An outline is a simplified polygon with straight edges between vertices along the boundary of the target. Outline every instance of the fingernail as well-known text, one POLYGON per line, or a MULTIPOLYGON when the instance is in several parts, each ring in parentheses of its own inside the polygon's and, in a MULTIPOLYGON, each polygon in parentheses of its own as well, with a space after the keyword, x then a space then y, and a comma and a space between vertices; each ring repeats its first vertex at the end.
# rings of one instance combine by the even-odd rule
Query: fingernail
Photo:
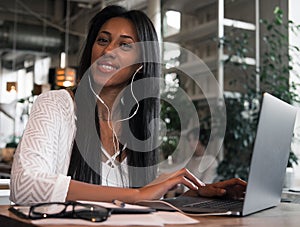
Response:
POLYGON ((221 193, 224 194, 226 193, 226 190, 225 189, 221 189, 221 193))
POLYGON ((206 186, 207 185, 203 182, 199 180, 199 184, 202 186, 206 186))

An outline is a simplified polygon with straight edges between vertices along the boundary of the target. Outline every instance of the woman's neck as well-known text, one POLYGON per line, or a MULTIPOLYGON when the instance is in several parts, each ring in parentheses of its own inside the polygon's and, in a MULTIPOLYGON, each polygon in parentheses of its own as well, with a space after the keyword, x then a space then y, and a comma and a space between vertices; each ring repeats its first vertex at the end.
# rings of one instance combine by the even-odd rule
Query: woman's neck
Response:
MULTIPOLYGON (((102 120, 107 120, 110 118, 111 118, 112 112, 112 108, 114 104, 114 115, 118 113, 118 105, 120 102, 120 97, 122 96, 118 97, 118 96, 123 89, 123 87, 117 87, 115 88, 104 88, 102 89, 100 94, 99 95, 102 100, 103 100, 104 104, 99 100, 98 100, 97 104, 98 108, 98 112, 99 118, 104 119, 102 120), (109 111, 107 109, 108 107, 109 111), (110 114, 110 116, 107 115, 110 114)), ((114 120, 113 119, 109 119, 112 120, 114 120)))

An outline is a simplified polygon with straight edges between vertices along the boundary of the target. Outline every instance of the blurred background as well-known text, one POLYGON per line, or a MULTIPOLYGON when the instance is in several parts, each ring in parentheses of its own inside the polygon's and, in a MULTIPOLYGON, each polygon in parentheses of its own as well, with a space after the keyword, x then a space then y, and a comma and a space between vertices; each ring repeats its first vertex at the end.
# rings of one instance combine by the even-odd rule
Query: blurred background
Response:
MULTIPOLYGON (((261 94, 267 91, 289 103, 297 106, 299 99, 299 39, 298 34, 300 19, 296 9, 300 8, 299 2, 295 0, 284 1, 276 0, 158 0, 14 0, 0 0, 0 164, 0 178, 9 179, 12 156, 26 125, 31 107, 37 95, 49 90, 76 86, 77 80, 76 73, 90 18, 108 4, 118 4, 130 9, 143 10, 153 21, 161 41, 174 43, 177 45, 165 46, 162 53, 163 69, 162 75, 170 92, 176 92, 177 87, 183 88, 190 98, 197 110, 198 118, 187 121, 184 128, 180 128, 176 111, 163 102, 161 116, 167 127, 167 134, 163 139, 162 158, 166 160, 168 165, 175 165, 194 138, 188 139, 188 133, 199 120, 200 127, 210 132, 223 121, 212 122, 211 117, 218 109, 218 92, 213 88, 211 74, 218 81, 226 104, 227 117, 225 139, 220 152, 207 151, 207 155, 213 156, 215 160, 211 166, 213 173, 206 180, 211 181, 233 177, 247 178, 261 101, 261 94), (208 67, 207 71, 199 70, 195 61, 182 48, 187 49, 202 60, 208 67), (177 70, 178 66, 192 70, 193 74, 198 77, 202 84, 201 88, 189 77, 183 71, 177 70), (181 130, 186 134, 186 143, 181 147, 177 147, 181 130), (212 110, 208 105, 208 99, 216 104, 212 110)), ((297 163, 300 154, 299 145, 299 124, 297 120, 290 156, 287 175, 291 176, 287 182, 286 187, 300 186, 300 169, 297 163)), ((211 133, 210 137, 216 148, 223 141, 211 133)), ((204 177, 205 172, 200 172, 198 177, 204 177)), ((192 165, 200 165, 201 159, 192 165)))

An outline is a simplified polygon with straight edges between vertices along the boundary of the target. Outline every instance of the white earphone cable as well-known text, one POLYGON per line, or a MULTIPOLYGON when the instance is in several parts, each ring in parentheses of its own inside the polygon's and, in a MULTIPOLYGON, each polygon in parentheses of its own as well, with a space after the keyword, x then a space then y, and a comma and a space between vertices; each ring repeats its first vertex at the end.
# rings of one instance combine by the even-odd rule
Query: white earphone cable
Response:
MULTIPOLYGON (((120 154, 119 145, 118 143, 119 141, 118 137, 115 131, 113 126, 110 121, 111 117, 111 113, 108 106, 105 103, 101 98, 94 90, 91 83, 90 74, 88 78, 89 80, 89 85, 92 92, 99 101, 104 105, 107 110, 108 114, 108 125, 111 130, 112 130, 113 134, 113 143, 115 154, 109 158, 110 163, 111 161, 111 166, 114 165, 115 165, 115 161, 116 157, 120 154), (117 139, 117 144, 116 142, 117 139)), ((119 122, 125 121, 130 119, 134 116, 135 116, 139 108, 139 103, 136 97, 133 92, 133 81, 137 73, 143 66, 141 65, 135 72, 132 77, 130 87, 131 93, 137 105, 137 106, 133 114, 130 116, 126 118, 117 120, 116 123, 119 122)), ((110 169, 106 177, 106 183, 108 186, 108 177, 110 173, 110 169)), ((125 144, 122 150, 125 150, 126 146, 126 144, 125 144)))

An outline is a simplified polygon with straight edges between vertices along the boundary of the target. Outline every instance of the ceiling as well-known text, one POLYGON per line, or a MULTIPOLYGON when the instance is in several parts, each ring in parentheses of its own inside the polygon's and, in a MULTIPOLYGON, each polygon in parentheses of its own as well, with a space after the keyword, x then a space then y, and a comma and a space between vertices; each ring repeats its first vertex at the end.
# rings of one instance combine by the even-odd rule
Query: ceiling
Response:
POLYGON ((24 66, 24 61, 39 56, 54 54, 65 50, 70 54, 77 54, 81 42, 85 36, 88 22, 92 15, 107 5, 112 4, 118 4, 130 8, 145 10, 147 4, 147 0, 0 0, 0 59, 3 67, 16 69, 24 66))
MULTIPOLYGON (((31 60, 46 55, 53 55, 57 56, 62 51, 67 52, 71 60, 73 56, 78 56, 79 47, 81 46, 87 31, 87 25, 92 15, 107 5, 114 4, 121 5, 129 9, 138 9, 146 12, 150 0, 0 0, 0 58, 1 66, 5 68, 14 69, 22 68, 26 60, 31 60)), ((161 0, 164 9, 174 9, 187 11, 203 5, 203 1, 195 0, 184 1, 182 0, 161 0)), ((205 0, 204 3, 207 4, 217 0, 205 0)))

